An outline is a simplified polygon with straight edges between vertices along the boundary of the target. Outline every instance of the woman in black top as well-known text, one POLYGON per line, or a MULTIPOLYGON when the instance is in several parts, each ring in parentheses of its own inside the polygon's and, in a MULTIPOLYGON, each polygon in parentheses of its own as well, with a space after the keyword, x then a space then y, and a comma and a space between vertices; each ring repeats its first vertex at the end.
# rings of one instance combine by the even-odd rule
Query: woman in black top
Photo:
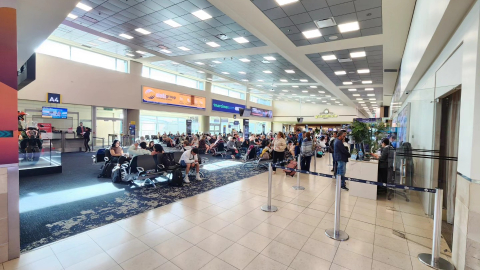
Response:
POLYGON ((155 145, 154 141, 150 141, 147 147, 147 150, 152 151, 150 152, 154 151, 154 145, 155 145))
POLYGON ((84 140, 85 152, 90 152, 91 150, 90 146, 88 144, 90 140, 90 137, 91 129, 87 127, 86 129, 85 127, 85 131, 83 135, 84 140))

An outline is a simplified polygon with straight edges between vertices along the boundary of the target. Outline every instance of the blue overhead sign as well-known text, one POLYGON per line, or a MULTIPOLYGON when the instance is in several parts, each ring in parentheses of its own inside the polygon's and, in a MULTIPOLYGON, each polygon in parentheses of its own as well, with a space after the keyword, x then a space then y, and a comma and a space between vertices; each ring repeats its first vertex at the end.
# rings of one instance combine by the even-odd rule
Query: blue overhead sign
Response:
POLYGON ((245 105, 237 104, 223 101, 212 99, 212 109, 213 111, 217 111, 231 113, 239 113, 239 109, 241 108, 245 109, 245 105))

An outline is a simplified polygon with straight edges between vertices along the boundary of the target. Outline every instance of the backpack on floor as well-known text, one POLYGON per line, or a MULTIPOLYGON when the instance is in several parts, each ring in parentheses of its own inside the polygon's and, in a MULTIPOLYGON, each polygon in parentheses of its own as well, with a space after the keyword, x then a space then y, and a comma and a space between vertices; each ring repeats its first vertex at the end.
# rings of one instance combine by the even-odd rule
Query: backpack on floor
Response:
POLYGON ((98 178, 111 178, 112 176, 112 172, 116 165, 116 163, 112 162, 107 162, 103 167, 101 172, 98 176, 98 178))
MULTIPOLYGON (((294 169, 298 168, 297 167, 297 162, 294 160, 292 160, 292 162, 291 160, 287 166, 287 168, 294 169)), ((293 177, 296 173, 296 172, 291 170, 285 169, 284 172, 285 172, 287 176, 289 176, 293 177)))
POLYGON ((117 165, 117 167, 116 165, 112 171, 112 173, 111 180, 112 178, 112 183, 117 183, 124 182, 128 174, 125 168, 117 165))
POLYGON ((176 162, 175 161, 173 153, 164 153, 162 156, 161 164, 163 165, 166 170, 174 170, 177 166, 176 162))
POLYGON ((317 157, 321 158, 322 156, 323 158, 323 151, 317 151, 317 155, 316 153, 317 157))
POLYGON ((171 186, 178 187, 182 187, 183 185, 183 177, 182 170, 179 168, 178 168, 174 170, 172 174, 172 177, 173 178, 169 179, 168 184, 171 186))
POLYGON ((103 162, 105 157, 105 149, 101 149, 97 150, 95 158, 96 158, 96 162, 103 162))

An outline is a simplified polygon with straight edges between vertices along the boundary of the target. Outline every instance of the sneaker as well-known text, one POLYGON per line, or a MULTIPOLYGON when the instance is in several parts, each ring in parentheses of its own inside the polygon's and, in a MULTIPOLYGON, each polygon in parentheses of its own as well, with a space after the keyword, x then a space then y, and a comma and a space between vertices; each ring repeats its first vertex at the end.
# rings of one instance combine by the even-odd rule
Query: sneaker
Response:
POLYGON ((347 186, 342 186, 341 188, 347 191, 349 191, 349 188, 345 187, 347 186))
POLYGON ((235 159, 235 156, 233 155, 231 155, 232 159, 235 159))
POLYGON ((186 183, 190 183, 190 182, 187 176, 186 178, 185 176, 184 181, 186 183))
POLYGON ((202 181, 203 179, 197 176, 196 179, 198 181, 202 181))

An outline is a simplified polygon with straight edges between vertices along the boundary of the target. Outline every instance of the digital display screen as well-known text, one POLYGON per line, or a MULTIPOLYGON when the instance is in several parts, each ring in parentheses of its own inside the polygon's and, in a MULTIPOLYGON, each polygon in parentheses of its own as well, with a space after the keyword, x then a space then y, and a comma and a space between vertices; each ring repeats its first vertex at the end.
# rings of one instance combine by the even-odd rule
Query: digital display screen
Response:
POLYGON ((227 102, 214 99, 212 99, 212 110, 214 111, 218 111, 230 113, 239 113, 240 108, 241 108, 245 109, 245 105, 238 104, 232 103, 227 102))
POLYGON ((251 111, 251 115, 255 116, 262 117, 272 118, 273 114, 271 110, 266 110, 258 108, 252 107, 251 106, 252 113, 251 111))
POLYGON ((43 118, 62 119, 67 119, 67 115, 68 111, 66 108, 45 107, 43 107, 42 110, 42 116, 43 118))

